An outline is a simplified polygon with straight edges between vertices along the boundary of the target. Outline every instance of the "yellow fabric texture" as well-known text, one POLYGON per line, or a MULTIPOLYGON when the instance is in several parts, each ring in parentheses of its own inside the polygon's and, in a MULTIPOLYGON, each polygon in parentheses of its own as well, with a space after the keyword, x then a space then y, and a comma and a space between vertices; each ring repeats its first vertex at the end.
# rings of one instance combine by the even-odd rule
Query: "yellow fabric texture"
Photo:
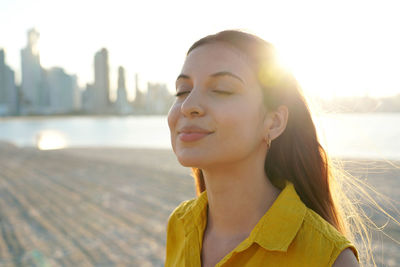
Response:
MULTIPOLYGON (((352 243, 329 223, 312 210, 306 207, 297 194, 292 183, 288 182, 272 205, 255 226, 248 237, 216 264, 215 267, 228 266, 280 266, 332 266, 338 255, 346 248, 351 248, 359 261, 358 251, 352 243)), ((207 191, 203 191, 199 197, 182 202, 169 216, 167 228, 166 255, 165 266, 201 267, 201 252, 203 236, 207 220, 207 208, 208 204, 207 191)))

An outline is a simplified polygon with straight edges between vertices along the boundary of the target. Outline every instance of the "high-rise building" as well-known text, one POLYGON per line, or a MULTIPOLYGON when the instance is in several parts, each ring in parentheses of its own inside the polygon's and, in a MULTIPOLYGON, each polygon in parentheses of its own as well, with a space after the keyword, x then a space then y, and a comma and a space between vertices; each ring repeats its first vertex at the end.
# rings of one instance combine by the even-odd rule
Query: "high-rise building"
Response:
POLYGON ((0 52, 0 103, 6 103, 7 98, 7 94, 6 89, 4 84, 5 80, 5 66, 6 68, 5 61, 5 54, 3 49, 1 49, 0 52))
POLYGON ((109 72, 108 53, 107 49, 103 48, 95 54, 94 63, 94 74, 95 102, 95 111, 99 112, 108 110, 110 103, 110 93, 109 72))
POLYGON ((137 72, 135 75, 135 98, 133 104, 133 105, 135 109, 135 113, 143 113, 144 111, 145 104, 144 101, 144 97, 143 93, 139 90, 139 80, 137 72))
POLYGON ((94 84, 88 83, 86 85, 86 89, 82 92, 81 96, 82 102, 82 110, 87 113, 91 113, 94 112, 95 108, 95 89, 93 85, 94 84))
POLYGON ((132 108, 129 103, 127 97, 126 87, 125 82, 125 73, 124 68, 120 66, 118 70, 118 87, 117 92, 116 109, 118 113, 123 114, 128 114, 132 112, 132 108))
POLYGON ((3 49, 0 49, 0 115, 17 115, 18 111, 18 95, 17 88, 15 82, 15 78, 14 71, 10 67, 5 64, 5 53, 3 49))
POLYGON ((146 97, 146 109, 147 113, 158 114, 166 114, 171 106, 173 102, 173 98, 171 94, 169 92, 167 88, 166 84, 160 83, 152 83, 148 82, 148 85, 146 97))
POLYGON ((68 75, 62 68, 54 67, 49 70, 46 70, 45 73, 46 86, 48 89, 50 96, 50 108, 52 113, 66 113, 74 111, 80 108, 79 99, 79 91, 77 83, 77 75, 68 75))
POLYGON ((22 99, 21 103, 23 112, 26 113, 31 113, 40 112, 40 108, 45 107, 49 105, 49 95, 44 85, 43 75, 43 71, 40 64, 40 58, 38 48, 39 33, 34 29, 28 30, 28 42, 26 47, 21 50, 21 59, 22 81, 21 87, 22 99))

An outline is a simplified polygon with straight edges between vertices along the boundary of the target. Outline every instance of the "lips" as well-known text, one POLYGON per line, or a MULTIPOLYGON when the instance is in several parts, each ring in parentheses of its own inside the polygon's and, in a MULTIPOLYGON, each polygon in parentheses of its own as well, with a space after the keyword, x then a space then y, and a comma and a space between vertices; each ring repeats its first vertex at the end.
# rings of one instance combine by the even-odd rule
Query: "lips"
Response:
POLYGON ((181 141, 186 142, 193 142, 201 139, 213 133, 213 132, 197 126, 191 125, 193 126, 189 126, 183 127, 179 132, 178 130, 178 135, 181 141))
POLYGON ((211 134, 212 133, 180 133, 179 136, 180 140, 186 142, 193 142, 201 139, 211 134))

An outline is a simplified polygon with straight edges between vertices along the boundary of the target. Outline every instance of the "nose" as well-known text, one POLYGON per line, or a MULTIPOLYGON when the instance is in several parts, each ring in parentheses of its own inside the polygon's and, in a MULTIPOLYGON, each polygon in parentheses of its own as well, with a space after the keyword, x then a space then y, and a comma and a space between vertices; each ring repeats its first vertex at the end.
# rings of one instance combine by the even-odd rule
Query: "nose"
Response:
POLYGON ((185 99, 181 105, 181 112, 185 117, 202 116, 204 113, 204 109, 202 103, 202 97, 198 90, 194 88, 188 94, 185 99))

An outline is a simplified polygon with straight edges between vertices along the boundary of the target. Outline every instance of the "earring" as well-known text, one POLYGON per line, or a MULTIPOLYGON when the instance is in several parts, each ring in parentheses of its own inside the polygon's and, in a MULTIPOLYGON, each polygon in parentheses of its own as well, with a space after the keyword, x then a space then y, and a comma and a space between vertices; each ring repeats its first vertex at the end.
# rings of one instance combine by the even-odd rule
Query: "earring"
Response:
POLYGON ((269 133, 268 135, 265 139, 265 140, 268 144, 267 150, 268 148, 269 150, 271 146, 271 142, 272 140, 269 135, 269 133))

